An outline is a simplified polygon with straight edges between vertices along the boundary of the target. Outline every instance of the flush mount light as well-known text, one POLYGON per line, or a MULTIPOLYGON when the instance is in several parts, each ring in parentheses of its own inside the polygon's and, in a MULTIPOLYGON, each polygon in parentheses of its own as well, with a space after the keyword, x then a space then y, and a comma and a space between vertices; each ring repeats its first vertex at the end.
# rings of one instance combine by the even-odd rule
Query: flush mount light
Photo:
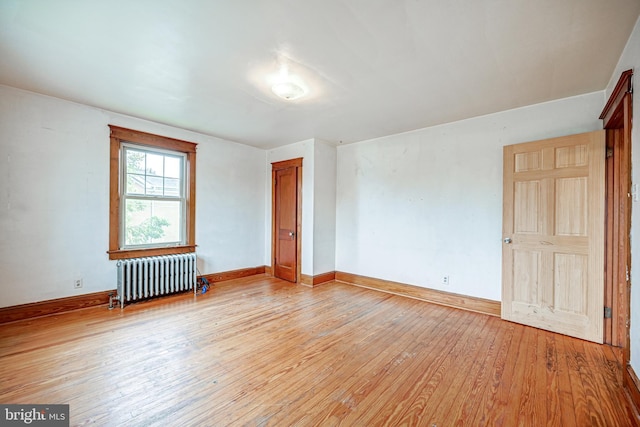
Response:
POLYGON ((271 89, 274 94, 286 100, 291 101, 299 98, 305 95, 308 91, 306 86, 300 77, 296 75, 289 74, 287 67, 282 67, 279 74, 271 78, 272 84, 271 89))
POLYGON ((305 89, 295 83, 290 81, 285 82, 277 83, 272 86, 272 92, 278 96, 284 99, 289 100, 294 100, 304 96, 306 92, 305 89))

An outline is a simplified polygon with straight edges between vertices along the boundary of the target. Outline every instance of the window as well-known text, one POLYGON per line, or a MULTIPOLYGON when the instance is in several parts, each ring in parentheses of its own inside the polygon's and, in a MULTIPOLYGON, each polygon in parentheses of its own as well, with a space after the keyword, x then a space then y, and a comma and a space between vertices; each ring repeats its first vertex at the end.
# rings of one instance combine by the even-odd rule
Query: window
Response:
POLYGON ((113 126, 111 126, 110 240, 108 252, 110 259, 117 259, 190 252, 195 251, 195 150, 196 144, 113 126))
POLYGON ((185 155, 181 153, 145 149, 140 146, 127 143, 122 145, 121 155, 124 160, 121 170, 123 174, 120 187, 121 209, 120 245, 124 248, 139 248, 159 246, 185 245, 185 225, 184 216, 186 205, 184 186, 185 155))

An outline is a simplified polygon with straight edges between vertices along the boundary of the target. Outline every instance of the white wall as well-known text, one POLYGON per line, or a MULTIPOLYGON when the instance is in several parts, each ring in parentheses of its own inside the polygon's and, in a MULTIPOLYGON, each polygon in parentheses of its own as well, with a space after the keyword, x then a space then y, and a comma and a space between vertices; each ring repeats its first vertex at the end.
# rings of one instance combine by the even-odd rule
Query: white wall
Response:
POLYGON ((200 272, 205 274, 245 267, 263 265, 265 151, 211 137, 149 122, 58 99, 0 86, 0 272, 0 307, 115 289, 116 265, 108 259, 109 177, 109 124, 113 124, 199 143, 197 162, 196 238, 200 272), (74 278, 83 278, 84 288, 77 290, 73 288, 74 278))
POLYGON ((415 131, 338 147, 337 176, 336 270, 500 301, 501 287, 502 174, 502 146, 511 144, 600 129, 599 114, 604 104, 603 91, 522 108, 415 131), (450 276, 450 285, 441 285, 441 278, 444 274, 450 276))
MULTIPOLYGON (((636 374, 640 373, 640 249, 640 204, 636 202, 632 204, 631 235, 631 317, 630 322, 631 364, 636 374)), ((622 72, 629 69, 634 69, 633 84, 635 88, 640 87, 640 41, 640 20, 639 18, 629 39, 606 91, 606 99, 610 96, 617 83, 622 72)), ((632 183, 636 184, 640 183, 640 127, 635 119, 632 128, 632 183)), ((640 116, 640 94, 635 93, 633 99, 633 112, 635 117, 640 116)))
POLYGON ((314 275, 335 271, 336 195, 336 164, 337 152, 336 147, 326 142, 316 139, 314 147, 314 235, 313 271, 314 275))
POLYGON ((248 146, 210 137, 202 136, 194 138, 199 144, 197 149, 196 234, 198 265, 201 273, 206 274, 264 265, 264 249, 263 245, 265 204, 264 197, 265 151, 248 146))

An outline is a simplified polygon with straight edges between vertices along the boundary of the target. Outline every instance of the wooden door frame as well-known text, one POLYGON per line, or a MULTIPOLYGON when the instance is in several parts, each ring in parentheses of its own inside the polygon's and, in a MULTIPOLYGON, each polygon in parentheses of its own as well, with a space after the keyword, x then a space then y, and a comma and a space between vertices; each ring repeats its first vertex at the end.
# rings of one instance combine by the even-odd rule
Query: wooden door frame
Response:
POLYGON ((295 158, 282 161, 272 162, 272 202, 271 253, 271 274, 275 276, 275 257, 277 233, 276 230, 276 200, 275 196, 276 188, 276 173, 278 170, 287 169, 292 167, 296 167, 296 196, 297 202, 296 228, 296 283, 301 283, 302 236, 301 232, 302 228, 302 182, 303 158, 295 158))
POLYGON ((603 128, 607 130, 607 150, 612 150, 613 158, 612 166, 614 170, 612 174, 607 173, 607 180, 614 179, 614 183, 607 183, 607 187, 611 188, 615 182, 619 183, 619 188, 613 188, 614 196, 606 201, 614 206, 607 206, 608 215, 606 223, 608 252, 612 250, 612 255, 606 257, 605 271, 610 279, 605 281, 605 300, 609 299, 612 315, 609 324, 605 323, 605 335, 610 328, 608 343, 622 348, 623 384, 637 405, 640 400, 640 382, 629 364, 630 358, 630 298, 631 258, 630 241, 631 219, 631 161, 632 93, 632 82, 633 70, 627 70, 622 73, 599 118, 603 120, 603 128))

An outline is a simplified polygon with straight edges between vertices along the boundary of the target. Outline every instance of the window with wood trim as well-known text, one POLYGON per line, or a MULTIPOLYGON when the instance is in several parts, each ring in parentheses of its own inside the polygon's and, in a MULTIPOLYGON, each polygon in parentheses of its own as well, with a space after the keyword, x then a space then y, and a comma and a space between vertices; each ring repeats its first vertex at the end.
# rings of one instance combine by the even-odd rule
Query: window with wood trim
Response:
POLYGON ((110 208, 109 259, 118 259, 195 252, 195 176, 196 144, 189 142, 109 125, 111 132, 110 161, 110 208))

